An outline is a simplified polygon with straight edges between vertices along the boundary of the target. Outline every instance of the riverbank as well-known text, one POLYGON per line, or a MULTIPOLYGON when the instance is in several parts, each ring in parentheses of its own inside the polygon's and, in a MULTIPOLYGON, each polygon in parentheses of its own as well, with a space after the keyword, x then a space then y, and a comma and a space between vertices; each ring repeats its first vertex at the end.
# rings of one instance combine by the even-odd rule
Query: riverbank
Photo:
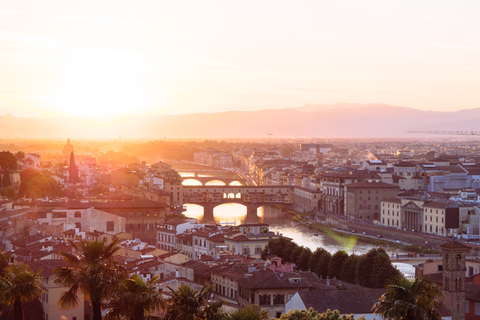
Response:
POLYGON ((439 252, 436 251, 418 244, 412 244, 407 241, 401 241, 397 239, 390 239, 387 237, 380 234, 353 229, 338 228, 328 223, 327 220, 323 221, 313 219, 314 215, 310 212, 305 213, 289 210, 286 212, 290 215, 293 222, 301 224, 312 230, 312 234, 319 233, 324 233, 329 236, 344 237, 348 239, 354 238, 355 240, 363 243, 390 249, 392 251, 405 252, 403 253, 411 252, 419 254, 435 255, 439 252))

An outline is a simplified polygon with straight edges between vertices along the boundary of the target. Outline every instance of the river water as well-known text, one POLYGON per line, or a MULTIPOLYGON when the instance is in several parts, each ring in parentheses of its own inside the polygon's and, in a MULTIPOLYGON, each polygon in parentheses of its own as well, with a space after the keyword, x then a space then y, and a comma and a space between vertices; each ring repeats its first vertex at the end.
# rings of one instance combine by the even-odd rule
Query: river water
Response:
MULTIPOLYGON (((339 250, 344 250, 349 254, 355 253, 359 255, 367 252, 376 246, 375 245, 359 242, 355 236, 346 235, 342 236, 335 234, 328 234, 319 232, 318 235, 314 235, 313 231, 301 224, 291 222, 289 215, 274 207, 268 206, 258 208, 257 214, 259 223, 266 223, 270 225, 270 230, 281 234, 292 239, 298 245, 307 247, 314 251, 319 247, 321 247, 333 254, 339 250)), ((221 224, 238 225, 244 223, 246 216, 246 207, 242 205, 233 203, 231 204, 225 204, 214 208, 214 216, 216 223, 221 224)), ((185 204, 186 210, 185 214, 189 217, 201 220, 203 216, 203 208, 197 205, 185 204)), ((411 265, 403 263, 393 263, 406 276, 414 276, 414 269, 411 265)), ((389 255, 397 253, 397 249, 384 248, 389 255)))

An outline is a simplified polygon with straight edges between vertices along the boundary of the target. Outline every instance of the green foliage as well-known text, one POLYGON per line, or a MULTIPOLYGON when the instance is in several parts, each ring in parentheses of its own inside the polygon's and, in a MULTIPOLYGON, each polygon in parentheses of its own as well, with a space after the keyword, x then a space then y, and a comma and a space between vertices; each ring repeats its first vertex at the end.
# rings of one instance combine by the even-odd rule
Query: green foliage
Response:
POLYGON ((13 318, 16 320, 24 320, 23 303, 32 300, 40 296, 44 291, 41 285, 40 275, 40 271, 34 273, 29 266, 23 263, 11 264, 4 269, 4 274, 2 278, 0 278, 0 303, 7 306, 13 304, 13 318))
MULTIPOLYGON (((325 313, 320 313, 316 311, 312 308, 307 309, 309 310, 300 310, 296 309, 287 313, 282 315, 278 320, 353 320, 355 319, 354 315, 343 315, 337 310, 333 310, 328 309, 325 313)), ((359 320, 364 320, 364 317, 360 317, 359 320)))
POLYGON ((249 305, 245 307, 244 308, 235 310, 231 312, 226 315, 225 320, 262 320, 267 318, 268 316, 268 312, 264 310, 258 305, 249 305))
POLYGON ((108 186, 105 185, 100 183, 95 183, 91 189, 90 187, 89 193, 92 195, 98 195, 109 192, 109 190, 108 186))
POLYGON ((24 159, 25 155, 25 152, 21 151, 19 151, 15 153, 15 156, 17 160, 20 160, 24 159))
POLYGON ((3 188, 0 189, 0 195, 5 197, 9 199, 16 200, 16 194, 14 188, 10 186, 3 188))
POLYGON ((414 320, 437 320, 441 319, 441 314, 438 309, 440 300, 443 294, 440 288, 428 279, 418 276, 414 281, 410 281, 404 278, 397 279, 396 283, 388 286, 385 293, 374 306, 373 311, 383 319, 414 320))
POLYGON ((20 173, 20 177, 21 181, 19 191, 19 197, 25 196, 31 198, 40 198, 48 196, 53 197, 60 196, 62 191, 59 185, 52 178, 47 176, 36 170, 30 169, 25 169, 20 173))
POLYGON ((348 254, 344 251, 343 250, 339 250, 332 256, 329 262, 328 267, 328 273, 331 278, 335 278, 339 279, 341 277, 340 274, 343 268, 343 266, 345 262, 348 258, 348 254))
POLYGON ((378 288, 383 288, 388 283, 401 276, 400 272, 392 266, 387 254, 382 248, 376 248, 370 250, 366 255, 361 256, 357 263, 356 270, 356 283, 365 287, 378 288))
POLYGON ((375 248, 370 250, 367 254, 361 256, 349 255, 344 251, 337 251, 333 256, 323 248, 319 247, 312 253, 310 249, 299 246, 291 240, 283 238, 271 239, 263 251, 261 256, 263 260, 269 255, 275 255, 281 257, 283 262, 294 262, 298 270, 310 270, 322 278, 330 277, 372 288, 383 288, 388 284, 401 275, 399 271, 393 267, 387 254, 382 248, 375 248))
POLYGON ((0 154, 0 168, 3 169, 16 170, 17 168, 17 159, 14 154, 8 151, 1 151, 0 154))
POLYGON ((103 300, 111 296, 114 290, 120 282, 126 278, 127 272, 125 268, 114 260, 115 253, 120 250, 118 239, 109 244, 100 241, 93 241, 85 242, 81 240, 77 243, 69 241, 70 245, 75 249, 76 253, 60 252, 68 266, 54 269, 55 282, 64 286, 69 287, 68 291, 63 292, 58 303, 61 309, 71 309, 76 307, 79 303, 78 293, 82 293, 84 297, 89 299, 92 305, 93 313, 93 320, 101 320, 101 304, 103 300))
MULTIPOLYGON (((44 313, 43 305, 38 298, 23 303, 24 316, 24 320, 45 320, 44 313)), ((14 313, 13 305, 9 306, 0 306, 0 320, 9 320, 14 319, 14 313)))
POLYGON ((5 187, 11 187, 10 174, 8 167, 4 172, 3 174, 3 178, 1 182, 0 186, 5 187))
POLYGON ((164 320, 217 320, 224 319, 225 315, 221 310, 221 306, 223 305, 223 301, 211 303, 208 300, 214 286, 204 286, 199 293, 197 291, 186 285, 180 285, 176 291, 167 286, 170 290, 170 296, 167 300, 165 309, 164 320))
POLYGON ((125 316, 131 319, 144 320, 146 315, 164 306, 164 303, 162 295, 158 287, 155 283, 158 279, 158 276, 153 278, 149 282, 144 282, 142 278, 138 274, 134 274, 128 279, 123 280, 115 290, 114 289, 113 297, 108 303, 109 312, 108 312, 104 320, 115 320, 125 316))
POLYGON ((4 276, 6 271, 5 269, 9 264, 8 258, 4 255, 4 253, 0 251, 0 277, 2 277, 4 276))
POLYGON ((348 259, 344 262, 342 270, 340 272, 340 279, 347 282, 351 283, 355 283, 356 277, 356 271, 357 263, 359 259, 359 257, 353 254, 348 257, 348 259))
POLYGON ((311 257, 311 258, 309 262, 310 269, 314 272, 319 276, 324 277, 324 278, 328 276, 328 266, 331 258, 331 254, 327 251, 324 249, 319 247, 315 251, 311 257))

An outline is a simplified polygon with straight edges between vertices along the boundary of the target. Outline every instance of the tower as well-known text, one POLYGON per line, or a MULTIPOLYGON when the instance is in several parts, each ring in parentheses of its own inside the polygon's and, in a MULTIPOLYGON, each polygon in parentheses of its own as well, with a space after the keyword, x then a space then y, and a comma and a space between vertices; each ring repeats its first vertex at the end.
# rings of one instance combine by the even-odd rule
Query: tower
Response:
POLYGON ((442 287, 445 295, 444 304, 450 311, 452 315, 452 320, 465 320, 465 276, 466 268, 465 264, 466 254, 469 249, 469 247, 461 243, 454 240, 454 241, 447 243, 441 245, 443 258, 442 281, 442 287))

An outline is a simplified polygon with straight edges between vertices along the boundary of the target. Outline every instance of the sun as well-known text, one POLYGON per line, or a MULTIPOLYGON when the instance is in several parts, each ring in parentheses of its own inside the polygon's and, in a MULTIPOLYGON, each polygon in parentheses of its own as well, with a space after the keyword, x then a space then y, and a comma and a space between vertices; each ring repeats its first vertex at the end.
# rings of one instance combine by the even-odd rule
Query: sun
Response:
POLYGON ((148 93, 142 87, 141 83, 138 82, 138 74, 136 66, 127 64, 123 61, 111 61, 104 59, 78 61, 68 69, 65 80, 59 88, 59 92, 57 93, 58 101, 63 113, 70 116, 85 117, 91 117, 115 115, 120 114, 134 114, 144 108, 148 101, 148 93))

